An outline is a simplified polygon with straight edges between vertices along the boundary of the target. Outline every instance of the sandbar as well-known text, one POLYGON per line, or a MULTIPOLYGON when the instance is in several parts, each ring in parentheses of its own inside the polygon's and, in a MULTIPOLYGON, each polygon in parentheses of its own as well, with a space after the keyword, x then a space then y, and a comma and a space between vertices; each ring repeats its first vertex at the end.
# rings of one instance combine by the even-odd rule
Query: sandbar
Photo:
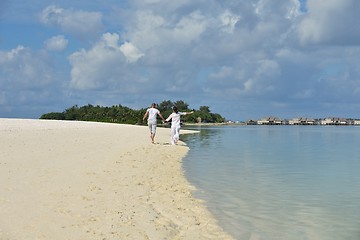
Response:
MULTIPOLYGON (((189 149, 183 142, 176 146, 169 145, 170 129, 157 127, 156 144, 151 144, 148 127, 144 126, 87 122, 25 119, 8 119, 2 118, 0 124, 0 240, 43 239, 59 240, 70 239, 137 239, 233 239, 218 224, 216 220, 206 207, 204 202, 193 197, 194 187, 185 179, 182 161, 189 149)), ((181 130, 182 135, 192 131, 181 130)))

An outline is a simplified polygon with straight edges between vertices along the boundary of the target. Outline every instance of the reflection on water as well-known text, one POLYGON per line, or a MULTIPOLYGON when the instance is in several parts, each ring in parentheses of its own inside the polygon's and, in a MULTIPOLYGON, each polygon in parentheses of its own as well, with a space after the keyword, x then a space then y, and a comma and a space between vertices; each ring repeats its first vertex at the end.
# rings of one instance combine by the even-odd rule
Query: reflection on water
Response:
POLYGON ((266 126, 244 126, 240 127, 199 127, 194 129, 200 130, 200 134, 182 135, 182 139, 192 148, 184 162, 184 167, 189 181, 198 188, 197 197, 204 199, 208 202, 210 209, 220 221, 221 225, 238 239, 353 239, 360 240, 360 178, 358 173, 360 169, 360 128, 352 127, 326 127, 266 126))

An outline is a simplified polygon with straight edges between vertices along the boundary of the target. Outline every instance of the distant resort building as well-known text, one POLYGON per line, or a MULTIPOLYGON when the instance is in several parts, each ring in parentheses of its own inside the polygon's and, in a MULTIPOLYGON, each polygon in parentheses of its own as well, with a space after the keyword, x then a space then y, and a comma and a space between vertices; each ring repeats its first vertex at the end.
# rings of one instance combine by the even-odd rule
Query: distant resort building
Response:
POLYGON ((360 120, 353 120, 353 125, 360 125, 360 120))
POLYGON ((299 118, 295 118, 291 120, 289 120, 289 125, 315 125, 317 123, 315 119, 311 118, 305 118, 301 117, 299 118))
POLYGON ((278 117, 266 117, 259 120, 249 120, 245 122, 248 125, 360 125, 360 119, 351 119, 335 117, 331 117, 320 119, 309 118, 303 117, 294 118, 290 120, 285 119, 281 119, 278 117))
POLYGON ((268 118, 264 118, 258 121, 257 122, 258 125, 282 125, 283 123, 283 122, 280 118, 276 117, 266 117, 268 118))
POLYGON ((320 124, 323 125, 352 125, 352 120, 347 119, 343 118, 337 118, 333 117, 335 118, 326 118, 322 120, 320 120, 320 124))

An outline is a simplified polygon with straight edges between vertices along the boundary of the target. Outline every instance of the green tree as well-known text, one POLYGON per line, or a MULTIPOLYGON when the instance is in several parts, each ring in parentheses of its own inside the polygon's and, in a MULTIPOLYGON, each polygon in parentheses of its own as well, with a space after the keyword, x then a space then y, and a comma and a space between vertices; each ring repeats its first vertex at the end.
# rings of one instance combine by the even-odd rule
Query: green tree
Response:
POLYGON ((206 113, 210 113, 210 108, 207 106, 200 106, 199 111, 206 113))
POLYGON ((48 119, 61 120, 65 120, 65 116, 64 113, 56 112, 52 112, 44 114, 39 118, 42 119, 48 119))
POLYGON ((189 106, 187 103, 181 100, 177 100, 179 101, 174 102, 174 106, 175 106, 177 107, 179 111, 186 111, 190 109, 188 108, 189 106))
MULTIPOLYGON (((132 124, 144 124, 142 118, 145 113, 146 107, 139 110, 135 110, 120 104, 109 107, 95 106, 89 104, 81 107, 76 105, 67 109, 63 112, 52 112, 44 114, 39 118, 44 119, 68 120, 89 121, 121 123, 132 124)), ((199 110, 194 112, 194 114, 188 115, 182 117, 185 122, 195 123, 200 116, 203 122, 223 122, 224 118, 219 114, 214 114, 210 112, 210 108, 206 106, 201 106, 199 110)), ((188 104, 181 100, 174 102, 168 100, 160 103, 158 107, 164 117, 168 117, 172 112, 172 107, 177 106, 180 111, 191 111, 188 104)))
POLYGON ((65 120, 82 120, 80 119, 79 118, 79 107, 76 105, 68 109, 66 109, 64 115, 65 113, 65 120))
POLYGON ((169 110, 170 109, 174 106, 174 103, 169 100, 165 100, 167 101, 164 101, 159 104, 158 103, 158 108, 160 112, 164 112, 169 110))

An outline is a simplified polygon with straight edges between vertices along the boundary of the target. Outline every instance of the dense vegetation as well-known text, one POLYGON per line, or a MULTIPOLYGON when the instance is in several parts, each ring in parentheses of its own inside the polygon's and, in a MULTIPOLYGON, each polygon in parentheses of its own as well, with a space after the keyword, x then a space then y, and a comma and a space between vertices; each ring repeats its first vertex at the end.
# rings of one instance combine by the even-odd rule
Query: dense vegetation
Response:
MULTIPOLYGON (((89 105, 79 107, 76 105, 67 109, 63 112, 52 112, 44 114, 39 118, 42 119, 67 120, 106 122, 130 124, 144 124, 143 117, 147 108, 143 108, 139 110, 135 110, 121 105, 116 105, 109 107, 89 105)), ((183 121, 190 123, 202 122, 211 123, 217 123, 224 122, 225 119, 219 114, 211 113, 209 106, 201 106, 198 110, 190 109, 187 103, 181 100, 174 102, 167 100, 158 104, 158 108, 165 119, 172 113, 172 107, 176 105, 181 112, 194 111, 194 114, 183 116, 183 121)))

